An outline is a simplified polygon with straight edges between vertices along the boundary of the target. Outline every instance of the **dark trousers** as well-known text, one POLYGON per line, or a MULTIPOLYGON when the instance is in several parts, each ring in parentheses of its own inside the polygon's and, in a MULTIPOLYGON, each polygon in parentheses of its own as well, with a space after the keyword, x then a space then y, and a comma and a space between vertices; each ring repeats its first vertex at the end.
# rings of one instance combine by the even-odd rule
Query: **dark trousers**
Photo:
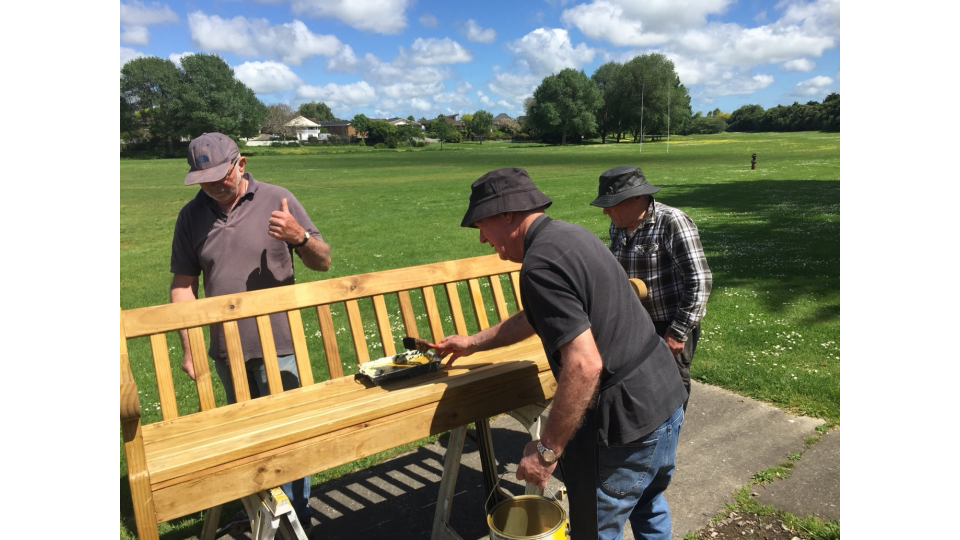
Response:
MULTIPOLYGON (((700 334, 700 325, 698 322, 691 330, 687 337, 683 351, 675 357, 676 362, 684 385, 687 391, 688 396, 683 406, 686 411, 691 389, 690 376, 690 368, 699 338, 700 334)), ((653 321, 657 334, 663 337, 670 326, 672 321, 653 321)))

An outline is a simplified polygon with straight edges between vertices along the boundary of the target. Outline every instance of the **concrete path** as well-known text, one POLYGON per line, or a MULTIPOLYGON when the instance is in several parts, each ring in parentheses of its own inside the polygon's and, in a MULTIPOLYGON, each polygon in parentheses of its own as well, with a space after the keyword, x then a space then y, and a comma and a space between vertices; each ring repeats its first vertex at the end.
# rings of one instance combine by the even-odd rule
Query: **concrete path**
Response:
MULTIPOLYGON (((681 432, 675 477, 667 493, 673 517, 673 537, 677 539, 708 524, 732 500, 734 491, 751 483, 754 473, 784 463, 790 454, 804 452, 789 479, 750 488, 761 502, 797 515, 815 515, 824 519, 840 519, 839 488, 840 438, 838 429, 824 435, 819 443, 807 448, 804 440, 817 435, 815 429, 822 420, 791 415, 773 407, 694 380, 691 400, 681 432)), ((315 508, 314 526, 310 533, 310 539, 361 538, 369 540, 407 538, 430 539, 447 441, 443 439, 371 468, 314 488, 311 504, 315 508)), ((486 539, 488 535, 478 448, 468 436, 451 514, 451 527, 465 540, 486 539)), ((490 422, 499 472, 516 470, 520 450, 530 437, 517 421, 505 414, 490 422)), ((511 472, 502 476, 501 485, 517 496, 524 491, 511 472)), ((552 477, 547 489, 554 493, 563 485, 552 477)), ((629 526, 623 538, 633 540, 629 526)), ((245 538, 228 534, 220 538, 245 538)))

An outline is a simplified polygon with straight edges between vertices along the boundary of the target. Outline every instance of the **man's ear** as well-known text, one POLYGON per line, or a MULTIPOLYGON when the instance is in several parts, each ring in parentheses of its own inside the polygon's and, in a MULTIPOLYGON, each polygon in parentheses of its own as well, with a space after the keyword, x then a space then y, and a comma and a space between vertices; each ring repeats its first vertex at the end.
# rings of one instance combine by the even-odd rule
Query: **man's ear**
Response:
POLYGON ((245 171, 245 166, 246 160, 244 156, 240 156, 238 159, 237 163, 237 167, 242 175, 245 171))

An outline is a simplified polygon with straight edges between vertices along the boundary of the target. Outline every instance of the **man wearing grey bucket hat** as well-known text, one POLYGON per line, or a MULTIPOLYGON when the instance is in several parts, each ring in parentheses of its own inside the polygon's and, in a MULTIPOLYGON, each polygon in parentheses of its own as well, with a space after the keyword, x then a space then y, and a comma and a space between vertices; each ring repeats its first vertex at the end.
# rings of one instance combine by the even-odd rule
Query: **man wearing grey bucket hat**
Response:
POLYGON ((641 169, 635 166, 620 166, 604 172, 600 177, 598 195, 590 204, 604 209, 603 213, 610 216, 610 249, 630 277, 642 279, 649 292, 642 302, 652 318, 657 331, 673 353, 688 393, 687 405, 690 389, 690 368, 700 333, 700 324, 712 286, 712 274, 706 260, 696 224, 683 212, 653 199, 659 188, 648 183, 641 169))
POLYGON ((628 518, 637 537, 670 539, 671 527, 669 507, 663 493, 671 481, 686 392, 669 351, 629 284, 626 274, 600 239, 581 226, 552 219, 542 211, 553 202, 535 186, 523 168, 504 168, 489 172, 472 184, 469 204, 461 225, 479 229, 479 242, 490 244, 502 259, 521 263, 519 292, 524 309, 496 325, 471 336, 446 336, 436 346, 449 365, 461 356, 516 343, 537 334, 558 384, 541 440, 525 445, 516 478, 543 487, 558 464, 570 497, 571 538, 619 539, 628 518))
MULTIPOLYGON (((294 284, 293 252, 297 254, 306 267, 324 272, 330 267, 330 249, 300 203, 287 189, 255 180, 245 169, 246 160, 233 140, 221 133, 206 133, 190 141, 187 160, 190 167, 183 184, 200 186, 196 196, 181 209, 175 226, 170 266, 173 277, 170 293, 172 303, 197 299, 200 275, 203 276, 204 294, 209 297, 294 284)), ((257 326, 253 319, 238 320, 239 331, 251 397, 255 398, 269 393, 257 326)), ((284 390, 299 387, 299 376, 288 322, 282 313, 270 316, 284 390)), ((228 361, 222 325, 211 325, 208 355, 212 358, 230 404, 236 401, 232 376, 228 361)), ((309 529, 311 512, 309 506, 310 478, 282 485, 304 527, 309 529)), ((180 331, 183 353, 182 370, 194 379, 194 355, 204 362, 203 351, 191 351, 186 332, 180 331)))

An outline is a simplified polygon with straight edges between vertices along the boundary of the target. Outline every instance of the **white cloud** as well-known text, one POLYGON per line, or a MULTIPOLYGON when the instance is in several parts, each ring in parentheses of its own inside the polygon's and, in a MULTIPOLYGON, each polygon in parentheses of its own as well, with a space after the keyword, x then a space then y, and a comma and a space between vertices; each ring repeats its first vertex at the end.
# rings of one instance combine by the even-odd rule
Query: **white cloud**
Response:
POLYGON ((445 104, 449 104, 464 108, 472 104, 472 100, 467 96, 461 93, 453 92, 442 92, 433 96, 433 101, 436 103, 445 104))
POLYGON ((491 28, 484 29, 477 24, 475 20, 469 18, 464 25, 464 28, 468 41, 488 44, 493 43, 496 39, 496 31, 491 28))
POLYGON ((119 3, 121 28, 120 39, 122 43, 138 45, 147 45, 149 41, 149 32, 147 25, 179 22, 179 18, 168 6, 155 2, 149 7, 139 0, 134 0, 127 4, 119 3))
POLYGON ((246 62, 234 68, 236 78, 252 89, 255 93, 264 94, 294 89, 302 84, 302 80, 285 64, 271 61, 263 62, 246 62))
POLYGON ((596 51, 581 43, 576 47, 572 47, 567 30, 561 29, 537 28, 520 39, 507 44, 507 48, 519 57, 520 62, 526 65, 531 73, 539 77, 555 73, 565 68, 572 68, 577 69, 593 60, 596 51))
POLYGON ((581 4, 563 11, 560 19, 565 25, 577 27, 583 34, 592 39, 605 40, 616 46, 645 46, 665 43, 677 32, 702 26, 706 21, 708 15, 722 13, 733 0, 595 0, 589 4, 581 4))
POLYGON ((291 0, 291 7, 294 13, 323 18, 336 18, 353 27, 360 30, 384 34, 399 34, 407 25, 406 10, 410 4, 410 0, 291 0))
POLYGON ((456 83, 456 92, 463 94, 468 92, 474 87, 471 83, 467 81, 464 81, 456 83))
POLYGON ((120 42, 129 44, 145 46, 149 44, 149 33, 146 26, 121 26, 120 42))
POLYGON ((242 16, 226 19, 197 11, 189 14, 188 19, 192 40, 202 49, 219 52, 227 52, 246 57, 256 56, 275 57, 286 63, 298 65, 305 59, 316 55, 333 56, 340 52, 344 46, 335 36, 313 34, 303 22, 296 19, 290 23, 271 25, 267 19, 248 19, 242 16))
POLYGON ((409 104, 412 109, 423 112, 428 112, 435 109, 434 105, 428 101, 420 98, 415 98, 410 100, 409 104))
POLYGON ((805 58, 801 58, 792 60, 784 62, 782 66, 785 71, 792 72, 808 72, 813 70, 816 66, 815 62, 805 58))
POLYGON ((181 53, 171 53, 168 57, 179 69, 181 66, 181 59, 186 56, 193 54, 193 52, 185 52, 181 53))
POLYGON ((477 91, 477 96, 480 103, 489 107, 495 103, 481 91, 477 91))
POLYGON ((158 2, 153 2, 149 8, 142 1, 134 0, 126 4, 120 1, 120 25, 141 26, 156 24, 178 22, 179 18, 166 4, 162 5, 158 2))
POLYGON ((398 62, 413 65, 431 65, 457 63, 471 62, 473 58, 470 52, 455 41, 448 38, 441 39, 431 38, 417 38, 411 46, 409 53, 401 46, 398 62))
POLYGON ((420 16, 418 20, 422 26, 429 28, 436 28, 439 23, 437 19, 433 14, 426 13, 420 16))
POLYGON ((303 85, 297 88, 297 97, 305 100, 322 101, 336 112, 344 113, 356 108, 369 105, 377 98, 377 93, 371 85, 364 81, 343 85, 331 83, 321 86, 303 85))
POLYGON ((521 74, 505 72, 496 72, 494 75, 494 80, 487 85, 491 91, 504 97, 509 102, 513 104, 515 110, 523 110, 522 104, 525 98, 532 96, 533 92, 542 80, 542 78, 531 74, 521 74))
POLYGON ((355 72, 361 62, 349 45, 344 44, 338 52, 329 58, 326 68, 330 71, 355 72))
POLYGON ((825 95, 828 88, 835 81, 831 78, 826 76, 817 76, 810 79, 798 83, 791 92, 791 96, 805 97, 807 98, 825 95))
POLYGON ((146 56, 145 54, 128 47, 121 46, 119 51, 120 55, 120 69, 128 62, 133 59, 146 56))

